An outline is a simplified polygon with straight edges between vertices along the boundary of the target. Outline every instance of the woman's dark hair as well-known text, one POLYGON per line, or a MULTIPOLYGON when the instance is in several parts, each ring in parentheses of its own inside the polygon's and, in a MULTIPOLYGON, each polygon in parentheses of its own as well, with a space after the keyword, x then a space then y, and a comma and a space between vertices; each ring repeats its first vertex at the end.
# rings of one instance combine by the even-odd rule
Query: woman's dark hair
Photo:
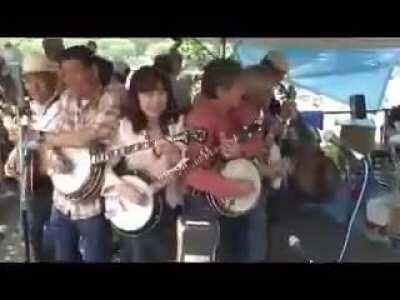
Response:
POLYGON ((94 56, 94 62, 98 68, 99 76, 100 81, 103 86, 107 86, 110 82, 113 74, 113 63, 108 60, 102 57, 98 56, 94 56))
POLYGON ((77 60, 81 62, 84 66, 89 67, 93 65, 95 63, 96 57, 90 49, 85 46, 79 45, 78 46, 74 46, 66 49, 62 51, 59 59, 60 63, 67 60, 77 60))
POLYGON ((130 80, 129 99, 126 103, 121 106, 122 117, 126 117, 131 121, 134 132, 138 132, 147 128, 147 119, 140 107, 139 98, 139 93, 147 92, 155 90, 159 81, 162 84, 167 94, 167 106, 165 111, 160 115, 160 124, 163 134, 168 134, 168 125, 178 120, 179 115, 176 108, 176 102, 174 98, 170 81, 165 75, 153 66, 143 66, 133 74, 130 80))
POLYGON ((230 59, 215 59, 210 62, 205 66, 201 84, 201 93, 210 98, 217 98, 217 89, 220 87, 227 89, 231 88, 236 80, 241 76, 242 70, 240 63, 234 60, 230 59))

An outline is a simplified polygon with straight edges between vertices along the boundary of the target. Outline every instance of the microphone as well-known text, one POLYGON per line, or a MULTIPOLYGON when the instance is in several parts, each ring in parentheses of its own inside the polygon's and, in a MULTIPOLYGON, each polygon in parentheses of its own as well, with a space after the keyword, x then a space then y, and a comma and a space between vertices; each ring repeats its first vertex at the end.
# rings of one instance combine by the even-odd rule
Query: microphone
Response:
POLYGON ((310 263, 314 263, 315 262, 311 259, 309 259, 301 244, 301 243, 300 239, 296 236, 294 235, 290 235, 288 241, 290 247, 294 249, 299 253, 300 253, 303 258, 308 262, 310 263))
POLYGON ((323 139, 327 142, 331 143, 336 146, 338 147, 344 152, 351 155, 352 156, 356 159, 358 160, 362 160, 364 158, 364 154, 363 154, 344 145, 343 144, 338 136, 332 131, 328 130, 329 131, 325 131, 323 135, 323 139))

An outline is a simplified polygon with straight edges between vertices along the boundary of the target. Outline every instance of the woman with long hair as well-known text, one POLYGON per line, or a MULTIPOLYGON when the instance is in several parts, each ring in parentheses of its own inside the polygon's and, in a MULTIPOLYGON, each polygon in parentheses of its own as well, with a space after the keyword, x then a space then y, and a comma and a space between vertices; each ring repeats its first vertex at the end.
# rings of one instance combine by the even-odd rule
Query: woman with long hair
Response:
MULTIPOLYGON (((124 199, 138 203, 146 200, 140 188, 119 178, 133 171, 137 171, 144 176, 154 180, 165 171, 176 165, 180 160, 185 149, 183 145, 172 143, 163 138, 183 130, 183 116, 177 115, 174 109, 175 103, 170 83, 167 77, 154 67, 146 66, 136 71, 131 78, 129 92, 129 100, 121 107, 122 117, 120 124, 119 133, 112 147, 119 147, 149 140, 157 140, 156 146, 152 149, 136 152, 127 156, 117 163, 107 177, 103 191, 107 200, 107 194, 111 192, 128 195, 124 199)), ((174 182, 163 187, 154 194, 154 199, 165 203, 161 219, 157 226, 149 231, 135 238, 120 235, 121 255, 121 262, 152 262, 173 260, 176 252, 176 239, 175 234, 176 208, 179 204, 180 199, 177 186, 174 182)))

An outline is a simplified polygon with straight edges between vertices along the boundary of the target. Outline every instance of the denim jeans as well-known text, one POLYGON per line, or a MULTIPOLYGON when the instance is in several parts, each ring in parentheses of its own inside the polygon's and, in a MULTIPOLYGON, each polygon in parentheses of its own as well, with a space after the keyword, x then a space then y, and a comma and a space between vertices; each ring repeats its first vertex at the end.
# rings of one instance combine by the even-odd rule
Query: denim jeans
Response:
POLYGON ((105 218, 103 214, 86 219, 78 220, 73 220, 68 216, 53 208, 51 218, 51 225, 54 236, 55 244, 55 252, 56 260, 60 262, 88 262, 99 263, 110 262, 111 256, 111 230, 109 222, 105 218), (82 237, 84 256, 82 258, 79 248, 79 244, 82 237))
POLYGON ((31 194, 31 196, 27 199, 29 234, 31 244, 35 261, 42 262, 54 261, 54 242, 50 230, 49 223, 51 214, 52 200, 52 193, 53 191, 51 183, 48 184, 43 182, 38 190, 31 194))
POLYGON ((229 217, 220 216, 214 212, 203 196, 190 196, 185 201, 185 205, 184 214, 187 219, 200 220, 217 220, 220 227, 220 240, 217 251, 217 261, 222 262, 261 262, 265 261, 267 244, 267 229, 266 206, 265 195, 261 194, 259 204, 251 211, 247 214, 242 216, 233 218, 229 217))
POLYGON ((160 222, 153 228, 139 236, 134 238, 124 236, 120 236, 120 258, 121 262, 136 262, 140 263, 151 262, 161 262, 174 261, 176 256, 176 226, 177 210, 169 207, 164 201, 164 207, 160 222))
POLYGON ((266 260, 267 244, 267 224, 266 203, 265 194, 262 194, 256 207, 247 214, 242 216, 233 218, 225 217, 220 217, 221 231, 221 240, 218 252, 219 261, 224 262, 263 262, 266 260))

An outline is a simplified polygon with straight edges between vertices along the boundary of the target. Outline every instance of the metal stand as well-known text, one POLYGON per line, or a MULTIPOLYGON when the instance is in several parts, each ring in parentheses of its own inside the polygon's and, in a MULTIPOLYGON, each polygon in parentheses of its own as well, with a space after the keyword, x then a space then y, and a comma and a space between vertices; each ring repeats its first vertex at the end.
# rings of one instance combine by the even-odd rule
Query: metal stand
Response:
POLYGON ((341 263, 344 257, 350 238, 351 231, 354 223, 356 219, 357 214, 359 210, 363 200, 367 184, 369 175, 369 166, 368 159, 365 155, 362 160, 364 164, 364 178, 362 187, 358 197, 358 199, 352 214, 351 215, 348 225, 345 238, 343 244, 339 257, 337 261, 339 263, 341 263))
POLYGON ((22 228, 24 245, 25 247, 25 262, 30 262, 31 260, 30 241, 29 232, 28 211, 27 206, 29 183, 29 178, 30 172, 28 163, 30 159, 29 151, 25 146, 26 136, 27 122, 27 118, 28 117, 24 116, 20 119, 21 123, 20 130, 19 153, 19 158, 21 166, 20 191, 20 220, 22 228))

